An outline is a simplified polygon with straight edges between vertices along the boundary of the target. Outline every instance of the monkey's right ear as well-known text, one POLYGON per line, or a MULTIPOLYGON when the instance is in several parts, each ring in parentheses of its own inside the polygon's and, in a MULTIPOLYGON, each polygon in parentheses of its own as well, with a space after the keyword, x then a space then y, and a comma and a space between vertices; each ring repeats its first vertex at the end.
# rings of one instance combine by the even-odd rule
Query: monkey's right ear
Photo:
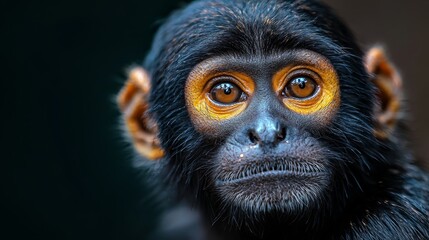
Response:
POLYGON ((117 102, 122 113, 127 132, 132 139, 135 149, 144 157, 150 160, 156 160, 161 158, 164 156, 164 152, 160 145, 159 140, 157 136, 158 132, 157 126, 153 119, 149 116, 147 111, 149 106, 148 101, 151 86, 150 83, 150 78, 147 72, 142 67, 135 67, 129 72, 127 81, 117 97, 117 102))

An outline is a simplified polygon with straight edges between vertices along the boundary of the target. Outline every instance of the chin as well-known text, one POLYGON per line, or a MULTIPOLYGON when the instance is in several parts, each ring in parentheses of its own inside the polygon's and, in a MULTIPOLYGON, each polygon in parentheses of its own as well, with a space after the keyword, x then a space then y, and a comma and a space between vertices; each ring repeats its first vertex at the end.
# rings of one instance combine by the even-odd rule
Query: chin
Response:
POLYGON ((226 202, 245 211, 249 211, 260 214, 274 212, 282 212, 293 213, 306 212, 312 208, 319 202, 327 188, 327 179, 323 177, 314 177, 311 183, 302 184, 301 181, 308 181, 308 179, 291 179, 288 177, 275 174, 271 176, 261 177, 261 179, 255 179, 241 182, 217 184, 217 189, 226 202))

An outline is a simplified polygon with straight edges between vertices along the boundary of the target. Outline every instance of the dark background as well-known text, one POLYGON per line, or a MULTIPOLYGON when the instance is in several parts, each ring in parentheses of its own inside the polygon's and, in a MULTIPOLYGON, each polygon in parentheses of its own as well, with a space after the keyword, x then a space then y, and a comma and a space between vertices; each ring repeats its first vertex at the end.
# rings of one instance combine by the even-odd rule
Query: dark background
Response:
MULTIPOLYGON (((32 1, 0 3, 1 59, 1 115, 0 119, 1 159, 1 209, 0 239, 19 239, 25 237, 32 239, 100 239, 143 239, 152 232, 160 207, 152 202, 146 187, 142 184, 138 173, 130 167, 131 154, 118 129, 118 112, 113 101, 125 78, 124 71, 131 64, 141 62, 150 46, 151 39, 160 21, 174 8, 182 6, 185 1, 158 0, 154 2, 140 1, 88 1, 53 2, 32 1)), ((429 20, 429 1, 423 0, 406 1, 374 0, 355 1, 326 0, 352 28, 365 49, 374 44, 383 44, 403 75, 408 99, 408 105, 412 114, 413 146, 422 162, 429 162, 429 117, 427 102, 428 81, 429 31, 427 27, 429 20)))

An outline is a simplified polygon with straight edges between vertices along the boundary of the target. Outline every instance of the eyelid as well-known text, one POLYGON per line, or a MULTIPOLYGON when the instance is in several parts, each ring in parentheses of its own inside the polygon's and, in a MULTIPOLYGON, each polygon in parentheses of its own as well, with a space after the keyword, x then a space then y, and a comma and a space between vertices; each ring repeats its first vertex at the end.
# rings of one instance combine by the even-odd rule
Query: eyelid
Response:
POLYGON ((232 83, 236 85, 240 90, 248 96, 250 96, 251 93, 251 89, 250 89, 245 85, 236 77, 231 74, 226 73, 222 73, 218 75, 215 75, 208 80, 205 85, 203 91, 203 93, 210 93, 211 89, 215 86, 220 83, 232 83))
POLYGON ((279 85, 282 86, 282 90, 290 82, 296 78, 302 76, 310 78, 315 81, 315 82, 319 87, 322 83, 322 79, 320 75, 316 72, 310 69, 299 66, 301 67, 299 67, 295 69, 293 68, 288 71, 283 78, 282 83, 279 85))

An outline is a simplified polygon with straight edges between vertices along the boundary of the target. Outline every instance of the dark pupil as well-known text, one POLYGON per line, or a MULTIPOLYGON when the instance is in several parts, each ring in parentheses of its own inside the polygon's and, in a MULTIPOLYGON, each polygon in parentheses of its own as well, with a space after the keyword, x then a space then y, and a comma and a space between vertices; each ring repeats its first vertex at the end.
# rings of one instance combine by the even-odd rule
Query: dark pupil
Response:
POLYGON ((224 94, 228 95, 231 94, 233 86, 229 84, 222 84, 220 87, 224 90, 224 94))
POLYGON ((298 84, 299 88, 304 89, 306 86, 306 82, 308 81, 304 78, 297 78, 295 81, 296 84, 298 84))

